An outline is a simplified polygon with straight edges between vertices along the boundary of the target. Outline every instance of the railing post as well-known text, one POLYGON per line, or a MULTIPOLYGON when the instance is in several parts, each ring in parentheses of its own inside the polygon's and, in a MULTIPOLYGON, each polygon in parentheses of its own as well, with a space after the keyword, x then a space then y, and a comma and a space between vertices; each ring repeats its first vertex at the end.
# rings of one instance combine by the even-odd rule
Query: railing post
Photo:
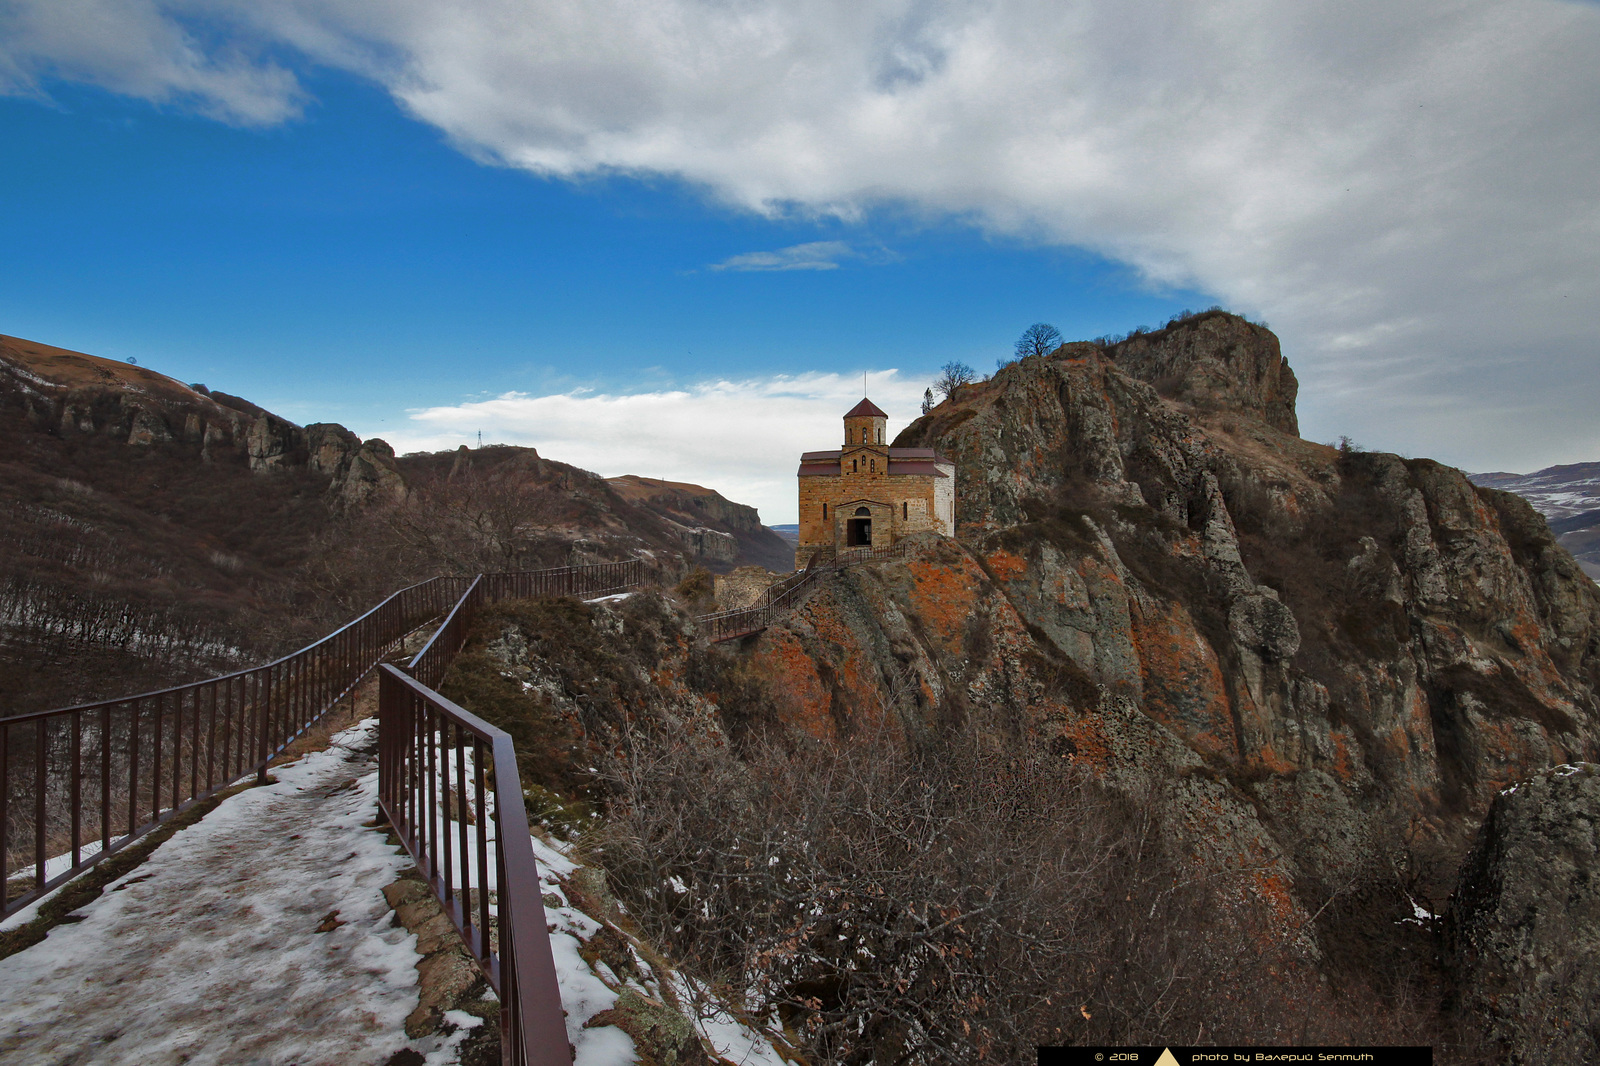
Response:
POLYGON ((257 685, 258 721, 257 753, 259 762, 255 784, 263 786, 267 784, 267 764, 269 760, 270 742, 268 738, 269 707, 271 701, 273 668, 270 664, 261 671, 261 682, 257 685))

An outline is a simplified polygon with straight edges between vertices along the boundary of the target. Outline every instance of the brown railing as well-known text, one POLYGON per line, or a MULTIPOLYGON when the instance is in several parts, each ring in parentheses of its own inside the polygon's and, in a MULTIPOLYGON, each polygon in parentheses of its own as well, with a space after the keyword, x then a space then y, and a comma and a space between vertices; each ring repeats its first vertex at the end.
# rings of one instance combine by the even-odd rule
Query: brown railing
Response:
POLYGON ((511 1066, 571 1066, 571 1058, 542 899, 542 891, 511 738, 387 663, 380 671, 379 805, 438 897, 499 998, 503 1062, 511 1066))
POLYGON ((385 664, 380 674, 380 804, 501 1000, 502 1061, 510 1066, 570 1066, 571 1058, 544 917, 540 883, 510 737, 434 692, 463 644, 474 617, 488 603, 545 596, 601 596, 636 587, 645 578, 642 560, 479 576, 475 578, 421 651, 401 671, 385 664), (489 880, 487 825, 492 808, 495 827, 496 878, 489 880), (493 792, 486 798, 483 775, 485 743, 492 749, 493 792), (468 775, 472 778, 475 802, 468 801, 468 775))
POLYGON ((487 603, 547 596, 599 596, 618 593, 638 586, 644 578, 643 561, 635 559, 622 562, 590 564, 542 570, 478 575, 466 590, 445 621, 407 666, 406 671, 426 686, 438 687, 450 663, 463 645, 467 631, 476 612, 487 603))
POLYGON ((814 585, 827 575, 865 561, 903 557, 909 551, 906 542, 882 548, 864 548, 842 552, 823 562, 819 562, 770 587, 761 602, 752 606, 702 615, 698 620, 710 642, 721 642, 752 634, 768 627, 775 619, 795 606, 814 585))
POLYGON ((595 597, 619 593, 640 585, 644 578, 644 562, 638 558, 626 561, 580 565, 545 570, 487 574, 485 594, 490 602, 546 596, 574 596, 595 597))
POLYGON ((468 583, 461 578, 437 578, 397 591, 373 609, 318 642, 272 663, 216 678, 136 696, 0 719, 0 883, 5 889, 0 914, 9 915, 72 876, 122 848, 192 804, 252 772, 263 773, 269 761, 341 699, 414 627, 444 611, 468 583), (26 872, 25 889, 12 898, 18 874, 26 872))

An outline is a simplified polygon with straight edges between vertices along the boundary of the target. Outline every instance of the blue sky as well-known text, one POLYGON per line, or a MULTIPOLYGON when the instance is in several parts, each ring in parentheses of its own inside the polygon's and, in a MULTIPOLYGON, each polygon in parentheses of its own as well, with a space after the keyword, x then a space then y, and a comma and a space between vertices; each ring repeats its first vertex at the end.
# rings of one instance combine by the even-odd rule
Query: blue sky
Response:
POLYGON ((1449 4, 882 3, 635 4, 468 0, 450 7, 406 0, 381 19, 355 0, 10 0, 0 11, 0 248, 0 331, 141 364, 244 396, 298 422, 336 421, 409 451, 483 439, 520 443, 608 475, 633 472, 702 482, 759 507, 769 522, 793 521, 793 452, 832 443, 864 373, 897 429, 940 364, 958 358, 986 371, 1030 322, 1050 321, 1072 339, 1120 331, 1216 302, 1272 323, 1302 381, 1302 428, 1484 470, 1593 459, 1600 443, 1591 411, 1600 341, 1597 281, 1600 10, 1562 2, 1449 4))

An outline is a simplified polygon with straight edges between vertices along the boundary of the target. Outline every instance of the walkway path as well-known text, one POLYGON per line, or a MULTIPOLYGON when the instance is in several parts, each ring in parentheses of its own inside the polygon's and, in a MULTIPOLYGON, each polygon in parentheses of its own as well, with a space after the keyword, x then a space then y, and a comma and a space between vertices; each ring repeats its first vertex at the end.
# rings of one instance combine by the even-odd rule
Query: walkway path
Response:
POLYGON ((332 748, 273 769, 278 783, 234 795, 198 823, 177 833, 140 866, 77 912, 83 920, 56 927, 43 942, 0 962, 0 1061, 35 1066, 208 1064, 294 1066, 379 1066, 407 1047, 434 1063, 454 1061, 452 1040, 407 1041, 404 1018, 418 1004, 414 936, 390 924, 392 913, 380 892, 410 861, 379 832, 363 828, 376 814, 376 723, 368 720, 335 737, 332 748))

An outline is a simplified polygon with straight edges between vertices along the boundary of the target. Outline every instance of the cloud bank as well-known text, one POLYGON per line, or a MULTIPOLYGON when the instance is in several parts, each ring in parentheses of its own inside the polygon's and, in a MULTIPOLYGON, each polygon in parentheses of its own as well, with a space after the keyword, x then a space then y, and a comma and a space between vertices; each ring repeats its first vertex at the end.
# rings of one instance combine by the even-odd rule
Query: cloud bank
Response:
MULTIPOLYGON (((731 206, 768 214, 819 213, 850 219, 881 205, 964 219, 996 235, 1088 248, 1134 266, 1153 284, 1194 286, 1273 323, 1303 380, 1302 425, 1468 463, 1520 468, 1600 453, 1592 406, 1600 324, 1600 6, 1551 0, 892 0, 654 0, 390 0, 13 0, 0 7, 0 84, 27 93, 49 75, 79 79, 241 123, 282 122, 301 107, 301 88, 277 58, 292 53, 380 81, 407 110, 477 159, 557 177, 610 173, 676 176, 731 206)), ((824 269, 838 258, 788 249, 727 260, 724 269, 824 269)))
MULTIPOLYGON (((796 469, 802 451, 839 447, 843 438, 842 415, 861 399, 861 377, 815 373, 806 375, 710 381, 685 389, 627 394, 570 393, 538 396, 513 392, 491 398, 413 411, 409 428, 382 434, 398 451, 437 450, 475 444, 480 430, 486 442, 533 446, 545 456, 608 476, 627 474, 701 482, 737 502, 756 505, 766 523, 794 522, 797 514, 796 469)), ((897 433, 915 416, 927 383, 892 370, 868 374, 867 392, 882 408, 905 417, 890 419, 889 434, 897 433)))

